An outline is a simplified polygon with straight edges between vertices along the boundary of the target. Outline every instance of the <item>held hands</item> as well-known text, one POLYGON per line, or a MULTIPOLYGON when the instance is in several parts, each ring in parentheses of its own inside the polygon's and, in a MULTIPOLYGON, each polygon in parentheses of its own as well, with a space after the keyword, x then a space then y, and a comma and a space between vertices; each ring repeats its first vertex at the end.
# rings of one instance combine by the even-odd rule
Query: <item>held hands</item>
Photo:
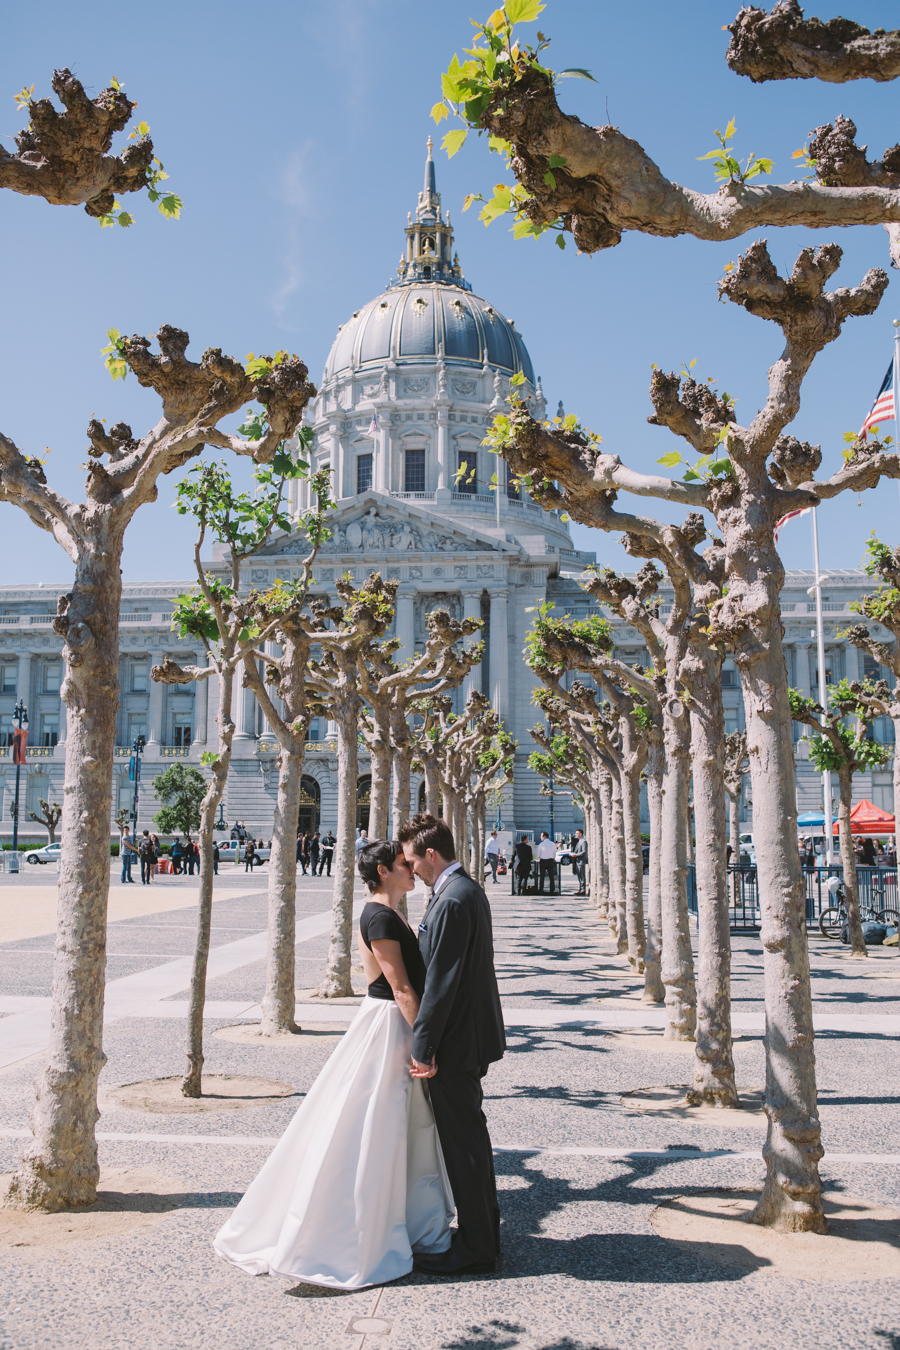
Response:
POLYGON ((412 1077, 417 1078, 431 1078, 438 1072, 434 1056, 428 1065, 419 1062, 411 1056, 409 1063, 409 1071, 412 1077))

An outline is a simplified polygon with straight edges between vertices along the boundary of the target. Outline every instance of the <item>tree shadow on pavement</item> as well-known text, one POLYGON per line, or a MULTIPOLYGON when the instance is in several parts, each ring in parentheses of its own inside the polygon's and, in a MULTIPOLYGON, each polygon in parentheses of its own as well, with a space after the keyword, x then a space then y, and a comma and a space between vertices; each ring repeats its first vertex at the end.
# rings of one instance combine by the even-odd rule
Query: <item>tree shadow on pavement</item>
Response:
MULTIPOLYGON (((486 1325, 472 1325, 454 1339, 442 1342, 439 1350, 511 1350, 521 1344, 520 1335, 527 1334, 527 1329, 519 1325, 491 1319, 486 1325)), ((615 1350, 615 1347, 601 1346, 596 1343, 590 1345, 565 1336, 550 1343, 543 1342, 534 1350, 615 1350)))

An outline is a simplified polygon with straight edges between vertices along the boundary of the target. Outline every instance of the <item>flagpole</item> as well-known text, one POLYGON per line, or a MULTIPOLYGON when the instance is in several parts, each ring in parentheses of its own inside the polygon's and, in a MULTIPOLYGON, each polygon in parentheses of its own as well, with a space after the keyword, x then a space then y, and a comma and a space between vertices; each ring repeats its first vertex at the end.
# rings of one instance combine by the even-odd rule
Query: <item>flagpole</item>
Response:
MULTIPOLYGON (((814 586, 816 605, 816 628, 818 663, 819 702, 823 709, 827 711, 827 692, 825 664, 823 618, 817 522, 817 507, 812 507, 812 524, 815 580, 814 586)), ((826 860, 829 866, 834 862, 832 801, 831 775, 829 770, 824 770, 822 776, 826 860)))
MULTIPOLYGON (((900 319, 894 319, 893 324, 895 331, 894 345, 893 374, 893 409, 895 426, 894 449, 900 451, 900 319)), ((900 491, 900 480, 898 480, 898 491, 900 491)))

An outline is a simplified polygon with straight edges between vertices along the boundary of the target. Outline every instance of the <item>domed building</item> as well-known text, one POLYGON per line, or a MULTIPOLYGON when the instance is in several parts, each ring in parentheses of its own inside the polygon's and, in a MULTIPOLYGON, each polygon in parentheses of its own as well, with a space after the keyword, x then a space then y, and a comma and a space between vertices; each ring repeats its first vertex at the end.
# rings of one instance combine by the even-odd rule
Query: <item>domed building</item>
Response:
MULTIPOLYGON (((557 513, 544 512, 509 483, 506 465, 480 443, 497 412, 504 409, 512 376, 521 371, 526 382, 517 389, 539 416, 546 404, 525 343, 514 322, 472 291, 454 251, 449 213, 442 210, 429 138, 424 180, 414 215, 409 214, 396 279, 342 323, 326 361, 318 396, 308 410, 314 468, 330 467, 337 510, 332 520, 333 536, 320 552, 315 572, 321 592, 347 571, 360 582, 372 569, 398 581, 396 629, 402 660, 424 644, 427 613, 440 605, 458 617, 481 618, 487 655, 456 698, 460 711, 470 688, 482 689, 520 744, 516 780, 501 814, 507 827, 546 827, 550 810, 526 761, 533 747, 527 730, 537 717, 530 698, 535 683, 521 656, 534 605, 555 594, 561 569, 579 571, 594 555, 574 551, 568 526, 557 513)), ((301 536, 281 539, 253 560, 247 580, 260 585, 306 547, 301 536)), ((320 823, 333 825, 336 816, 327 803, 335 777, 326 754, 311 748, 306 771, 318 780, 320 823)), ((294 514, 308 507, 308 486, 296 483, 292 500, 294 514)), ((555 808, 557 829, 571 823, 571 808, 566 797, 555 808)))

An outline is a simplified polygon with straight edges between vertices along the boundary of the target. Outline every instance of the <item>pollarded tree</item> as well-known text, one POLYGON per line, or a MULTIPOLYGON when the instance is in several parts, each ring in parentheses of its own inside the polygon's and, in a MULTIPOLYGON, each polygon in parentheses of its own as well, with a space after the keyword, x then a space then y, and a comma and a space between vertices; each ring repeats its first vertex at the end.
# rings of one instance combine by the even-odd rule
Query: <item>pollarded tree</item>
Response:
POLYGON ((496 428, 495 442, 515 472, 533 482, 532 494, 548 509, 560 507, 584 524, 603 523, 613 496, 623 491, 712 511, 722 538, 727 594, 711 608, 708 639, 733 651, 743 690, 754 799, 754 835, 761 900, 767 996, 767 1177, 753 1220, 788 1232, 824 1229, 818 1161, 821 1156, 821 1134, 816 1102, 812 1017, 801 870, 794 827, 796 797, 790 711, 779 602, 784 573, 774 542, 774 525, 786 512, 853 490, 874 487, 882 476, 900 478, 900 457, 874 442, 850 446, 843 467, 825 481, 815 481, 822 451, 783 433, 799 410, 801 382, 818 352, 837 337, 847 317, 874 312, 888 280, 883 272, 870 271, 860 286, 828 292, 825 284, 841 262, 837 246, 802 251, 788 280, 779 277, 762 242, 753 244, 720 286, 722 296, 782 328, 786 348, 769 371, 767 401, 747 428, 733 421, 733 404, 691 379, 654 371, 650 392, 655 424, 668 426, 701 456, 683 481, 632 471, 615 455, 602 453, 597 437, 571 428, 537 424, 519 406, 496 428))
POLYGON ((891 635, 891 641, 882 641, 864 624, 854 625, 844 634, 850 641, 892 672, 896 682, 892 690, 887 680, 868 681, 866 687, 854 681, 850 687, 854 694, 873 715, 891 717, 894 730, 893 793, 895 828, 900 833, 900 714, 900 548, 891 548, 875 538, 874 533, 867 545, 867 555, 863 565, 868 575, 879 578, 878 588, 861 600, 852 602, 851 607, 872 623, 882 625, 891 635))
POLYGON ((317 515, 311 531, 311 550, 299 577, 288 585, 277 586, 267 593, 253 593, 253 624, 258 631, 271 630, 280 653, 266 652, 264 660, 265 679, 258 670, 258 649, 244 654, 244 682, 253 692, 279 745, 277 798, 272 830, 272 849, 269 866, 266 977, 260 1032, 266 1036, 298 1031, 295 1021, 296 869, 296 837, 306 743, 311 719, 325 712, 319 694, 319 682, 309 672, 313 649, 321 624, 300 608, 308 598, 314 549, 323 534, 322 516, 331 504, 327 500, 327 470, 318 476, 317 515))
POLYGON ((202 805, 207 789, 207 782, 202 773, 192 766, 176 762, 153 780, 154 795, 163 803, 161 810, 154 816, 155 824, 162 834, 183 835, 188 839, 200 826, 202 805))
MULTIPOLYGON (((793 718, 816 730, 816 735, 808 737, 811 760, 819 772, 829 771, 837 774, 839 783, 838 825, 850 940, 851 957, 864 957, 868 955, 860 917, 857 869, 851 831, 852 783, 853 774, 886 763, 891 749, 868 738, 867 733, 875 711, 859 698, 845 679, 837 685, 828 687, 829 707, 825 710, 815 701, 792 689, 789 693, 793 718), (849 728, 844 721, 849 717, 854 717, 855 725, 849 728)), ((863 684, 861 692, 865 695, 874 694, 874 686, 863 684)))
MULTIPOLYGON (((760 185, 757 178, 771 173, 772 162, 751 155, 743 167, 734 154, 728 130, 720 148, 709 153, 722 186, 714 193, 696 191, 669 180, 641 146, 609 123, 593 128, 561 110, 556 98, 559 77, 543 63, 548 40, 539 33, 535 47, 528 47, 514 31, 519 23, 534 21, 543 7, 538 0, 514 0, 481 26, 464 62, 455 57, 442 79, 443 100, 431 110, 437 123, 454 111, 464 125, 446 134, 444 147, 455 155, 471 129, 488 132, 491 149, 505 156, 516 183, 498 184, 480 216, 486 223, 512 212, 516 237, 537 236, 550 229, 564 247, 566 233, 571 233, 580 252, 590 254, 618 245, 626 231, 669 237, 684 235, 711 241, 730 240, 762 227, 799 225, 817 229, 882 223, 888 231, 892 262, 900 267, 900 154, 895 146, 880 163, 867 163, 864 148, 855 147, 853 123, 818 128, 816 138, 824 143, 837 131, 848 173, 835 172, 831 157, 809 146, 816 180, 760 185)), ((867 68, 862 72, 861 48, 844 41, 845 67, 878 78, 894 78, 897 72, 897 35, 874 35, 869 43, 867 68)), ((733 27, 732 54, 741 46, 749 53, 752 46, 740 26, 745 9, 733 27)), ((824 79, 825 61, 812 73, 824 79)), ((587 75, 583 69, 559 73, 587 75)))
POLYGON ((483 878, 486 840, 486 814, 488 794, 500 792, 513 781, 517 741, 500 725, 488 744, 483 748, 466 783, 464 792, 469 826, 470 848, 470 874, 480 883, 483 878))
POLYGON ((298 358, 253 363, 248 368, 210 348, 198 364, 186 359, 188 334, 164 324, 156 331, 160 355, 152 355, 147 337, 119 338, 116 360, 162 400, 162 420, 138 442, 123 422, 106 431, 100 420, 90 419, 86 501, 70 502, 49 484, 42 464, 0 433, 0 499, 20 507, 38 527, 51 533, 75 564, 73 589, 60 598, 53 629, 63 637, 64 676, 60 692, 67 709, 65 791, 49 1063, 38 1079, 37 1102, 32 1118, 34 1138, 11 1185, 9 1203, 52 1209, 94 1203, 98 1171, 95 1137, 97 1077, 104 1062, 102 1039, 111 790, 117 708, 122 551, 126 528, 141 505, 156 500, 158 478, 184 466, 209 443, 222 444, 261 463, 271 461, 281 441, 293 435, 314 388, 298 358), (265 409, 257 440, 219 432, 217 424, 255 398, 265 409))
POLYGON ((457 649, 457 644, 476 633, 481 627, 480 619, 453 620, 447 611, 438 609, 428 615, 426 644, 422 652, 399 667, 392 659, 400 644, 397 639, 374 645, 370 653, 364 655, 359 667, 360 690, 371 711, 370 725, 362 730, 371 752, 372 786, 369 826, 370 839, 387 838, 390 801, 393 810, 394 833, 410 814, 410 786, 412 746, 408 723, 412 703, 419 699, 436 696, 460 685, 473 666, 483 658, 483 643, 478 643, 464 652, 457 649), (393 774, 393 801, 390 791, 393 774))
POLYGON ((412 714, 421 719, 410 726, 410 738, 412 755, 411 770, 423 773, 425 784, 425 810, 430 814, 440 816, 444 810, 441 797, 441 778, 439 762, 435 750, 440 738, 442 728, 452 712, 453 700, 448 694, 427 698, 420 698, 411 705, 412 714))
POLYGON ((736 867, 740 866, 740 804, 744 779, 750 770, 750 765, 746 731, 736 731, 725 735, 725 789, 730 802, 730 817, 729 828, 732 866, 736 867))
POLYGON ((65 109, 60 113, 48 98, 34 99, 34 85, 16 94, 16 103, 29 112, 29 123, 16 137, 16 153, 11 154, 0 145, 0 186, 23 195, 40 196, 53 205, 84 205, 85 212, 105 225, 131 225, 133 217, 120 210, 116 195, 146 190, 164 217, 178 218, 182 201, 169 191, 160 191, 160 183, 168 177, 155 155, 147 124, 141 121, 120 154, 110 154, 113 137, 127 126, 136 104, 130 101, 116 79, 93 100, 89 99, 80 81, 66 68, 55 71, 50 84, 65 109))
POLYGON ((500 729, 500 721, 485 695, 473 689, 470 694, 461 717, 455 717, 444 704, 438 707, 438 725, 432 737, 433 751, 438 767, 444 818, 452 828, 458 856, 465 858, 469 851, 468 818, 466 804, 466 788, 480 755, 500 729))
MULTIPOLYGON (((571 786, 578 796, 584 811, 590 873, 590 897, 601 917, 609 919, 610 887, 607 856, 611 823, 604 812, 603 789, 610 775, 596 739, 588 734, 565 700, 556 697, 549 687, 534 690, 533 702, 544 713, 553 735, 541 728, 532 728, 530 733, 544 752, 540 767, 533 765, 544 777, 552 767, 556 779, 571 786)), ((652 952, 648 950, 645 954, 645 982, 647 977, 647 961, 652 952)), ((576 681, 568 692, 577 695, 576 681)), ((657 948, 656 959, 658 980, 659 952, 657 948)), ((652 917, 653 906, 651 897, 650 912, 652 917)))
MULTIPOLYGON (((236 671, 244 668, 244 658, 274 636, 284 613, 301 609, 306 600, 311 564, 324 533, 324 506, 305 519, 312 546, 298 584, 279 584, 261 596, 241 593, 240 564, 266 545, 275 529, 289 531, 295 526, 283 509, 286 483, 305 472, 305 463, 296 464, 279 443, 270 466, 262 465, 255 470, 256 492, 236 493, 222 463, 202 463, 178 487, 178 513, 193 515, 199 527, 193 550, 198 590, 179 597, 172 616, 182 635, 198 639, 207 657, 204 666, 182 666, 167 657, 163 664, 151 667, 151 678, 163 684, 183 684, 218 677, 218 747, 200 756, 210 775, 200 807, 199 846, 201 859, 197 927, 186 1031, 187 1072, 182 1083, 183 1095, 194 1098, 202 1096, 203 1022, 213 903, 213 846, 216 814, 223 796, 231 759, 234 734, 233 700, 236 671), (226 548, 230 574, 227 582, 207 575, 200 556, 208 534, 226 548), (260 610, 271 615, 260 627, 255 622, 260 610)), ((312 477, 311 489, 327 495, 327 474, 312 477)), ((252 436, 260 429, 258 416, 247 423, 252 436)))
POLYGON ((330 607, 317 601, 311 607, 318 624, 313 632, 322 655, 309 663, 310 679, 328 716, 337 723, 338 804, 332 907, 332 926, 327 963, 319 994, 327 998, 352 996, 351 960, 360 714, 364 702, 360 684, 360 666, 375 642, 381 640, 392 620, 398 581, 386 581, 373 571, 358 590, 346 576, 338 579, 334 585, 342 604, 330 607))
POLYGON ((45 799, 39 799, 41 815, 29 810, 29 818, 46 828, 48 833, 48 844, 52 845, 55 841, 56 829, 62 814, 62 807, 57 803, 49 804, 45 799))

